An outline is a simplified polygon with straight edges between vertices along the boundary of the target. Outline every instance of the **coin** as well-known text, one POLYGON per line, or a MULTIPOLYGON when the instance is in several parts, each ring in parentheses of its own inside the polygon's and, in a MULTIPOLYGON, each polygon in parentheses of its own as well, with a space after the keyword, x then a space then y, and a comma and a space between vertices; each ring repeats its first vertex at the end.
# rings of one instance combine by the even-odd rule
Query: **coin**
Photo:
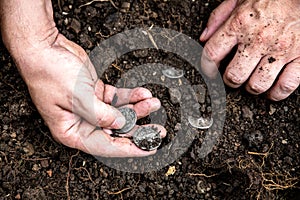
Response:
POLYGON ((198 117, 200 118, 189 116, 188 115, 188 120, 191 125, 196 128, 203 129, 207 129, 211 127, 213 123, 213 118, 207 119, 209 118, 198 117))
POLYGON ((149 151, 157 149, 160 145, 162 141, 162 139, 160 136, 160 132, 157 128, 149 126, 143 126, 145 127, 141 127, 136 130, 133 135, 133 141, 136 146, 143 150, 147 150, 149 151))
POLYGON ((126 133, 132 130, 136 124, 137 118, 136 112, 132 109, 127 107, 123 107, 118 109, 123 115, 125 117, 126 121, 125 125, 120 129, 117 129, 113 131, 120 134, 122 134, 126 133))
POLYGON ((177 69, 173 68, 169 68, 169 69, 162 70, 163 75, 167 76, 166 77, 174 79, 183 77, 184 73, 184 71, 182 70, 177 69))

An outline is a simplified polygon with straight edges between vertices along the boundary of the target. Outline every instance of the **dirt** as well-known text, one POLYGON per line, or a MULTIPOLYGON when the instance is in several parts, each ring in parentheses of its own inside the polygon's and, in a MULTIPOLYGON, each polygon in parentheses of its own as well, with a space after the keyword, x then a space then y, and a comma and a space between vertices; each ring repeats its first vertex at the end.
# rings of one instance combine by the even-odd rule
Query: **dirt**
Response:
MULTIPOLYGON (((299 149, 300 139, 299 133, 300 111, 299 105, 300 101, 299 88, 286 100, 279 102, 271 102, 262 95, 258 96, 249 95, 244 89, 234 89, 226 88, 226 119, 222 136, 212 152, 204 158, 199 157, 203 131, 199 131, 199 135, 185 153, 174 162, 158 171, 139 174, 117 171, 97 161, 94 157, 62 145, 55 142, 33 104, 28 93, 26 86, 17 71, 12 59, 1 43, 0 94, 0 134, 0 199, 144 199, 300 199, 299 171, 300 161, 299 149)), ((59 29, 66 37, 82 46, 88 53, 98 44, 113 35, 132 28, 156 26, 171 29, 185 34, 198 41, 210 13, 221 2, 216 0, 194 1, 180 0, 167 1, 158 0, 142 1, 138 0, 128 1, 101 1, 84 6, 88 1, 59 0, 53 2, 56 23, 59 29)), ((176 67, 181 66, 187 72, 190 67, 181 59, 170 53, 152 49, 130 52, 114 62, 125 71, 139 64, 157 62, 167 63, 176 67)), ((161 145, 167 145, 172 139, 180 121, 178 110, 178 97, 170 94, 169 89, 156 84, 145 85, 161 100, 167 117, 166 127, 168 134, 161 145)), ((102 79, 107 83, 115 84, 122 72, 113 66, 102 79)), ((203 112, 210 115, 209 97, 202 97, 197 99, 201 104, 203 112)), ((196 73, 190 73, 185 76, 194 84, 203 84, 196 73)), ((139 120, 139 123, 148 123, 149 119, 139 120)), ((128 167, 132 166, 128 160, 128 167)))

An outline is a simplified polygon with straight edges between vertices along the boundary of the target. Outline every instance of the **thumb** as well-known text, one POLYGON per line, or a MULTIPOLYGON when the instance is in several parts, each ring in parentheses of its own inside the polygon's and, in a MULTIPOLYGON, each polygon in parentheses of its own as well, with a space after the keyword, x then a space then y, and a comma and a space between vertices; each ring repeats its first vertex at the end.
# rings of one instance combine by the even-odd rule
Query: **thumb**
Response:
POLYGON ((102 128, 114 129, 118 129, 122 128, 125 124, 125 118, 118 109, 105 103, 98 98, 95 93, 94 84, 91 79, 91 82, 85 82, 81 84, 76 86, 74 93, 72 105, 72 112, 75 113, 86 120, 88 122, 93 125, 98 126, 102 128))
POLYGON ((214 33, 229 17, 236 6, 237 4, 237 0, 226 0, 220 4, 215 10, 213 10, 210 16, 208 21, 207 26, 203 32, 200 37, 200 40, 204 42, 205 41, 209 39, 214 33))

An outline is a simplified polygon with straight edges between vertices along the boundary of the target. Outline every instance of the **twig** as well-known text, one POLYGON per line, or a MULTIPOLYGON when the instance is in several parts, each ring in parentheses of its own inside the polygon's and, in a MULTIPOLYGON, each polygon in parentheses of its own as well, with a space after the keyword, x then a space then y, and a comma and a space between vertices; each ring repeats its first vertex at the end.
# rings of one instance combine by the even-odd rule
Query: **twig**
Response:
POLYGON ((199 176, 209 178, 219 175, 217 174, 208 175, 201 173, 187 173, 188 175, 193 176, 199 176))
POLYGON ((21 158, 24 160, 29 161, 36 161, 49 160, 50 158, 51 157, 41 158, 26 158, 22 156, 21 158))
POLYGON ((122 72, 123 71, 118 65, 114 64, 112 64, 113 67, 122 72))
POLYGON ((61 0, 58 0, 58 6, 61 13, 62 11, 61 0))
POLYGON ((115 192, 113 192, 107 191, 107 193, 111 195, 115 195, 120 194, 125 191, 130 189, 132 188, 125 188, 119 191, 115 192))
POLYGON ((69 190, 69 179, 72 166, 72 162, 73 158, 79 155, 79 151, 77 151, 77 153, 71 156, 69 162, 69 167, 67 175, 66 185, 65 186, 67 195, 67 199, 70 200, 71 200, 69 190))
POLYGON ((85 170, 88 175, 88 179, 95 185, 95 183, 91 177, 91 176, 87 169, 83 167, 78 167, 80 168, 73 168, 76 170, 82 170, 83 168, 84 172, 85 170))
POLYGON ((149 38, 151 42, 157 50, 159 49, 153 37, 150 32, 151 31, 146 30, 148 34, 149 38))
POLYGON ((262 156, 262 162, 261 167, 264 166, 265 162, 265 158, 269 156, 267 155, 269 155, 271 150, 273 147, 274 143, 271 143, 271 146, 267 152, 265 153, 252 152, 248 151, 248 154, 251 155, 255 155, 262 156))
POLYGON ((3 155, 6 162, 8 165, 8 160, 6 154, 4 152, 0 151, 1 154, 3 155))
POLYGON ((82 7, 90 5, 95 2, 110 2, 114 8, 116 8, 118 11, 119 9, 114 3, 112 0, 93 0, 85 4, 79 6, 79 8, 83 8, 82 7))

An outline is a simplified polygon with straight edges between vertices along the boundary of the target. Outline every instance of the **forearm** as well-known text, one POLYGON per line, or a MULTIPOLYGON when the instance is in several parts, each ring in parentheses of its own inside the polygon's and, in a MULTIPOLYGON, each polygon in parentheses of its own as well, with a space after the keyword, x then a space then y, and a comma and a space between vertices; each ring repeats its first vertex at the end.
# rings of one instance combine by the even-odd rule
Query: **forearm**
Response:
POLYGON ((49 46, 54 42, 57 36, 58 32, 53 19, 53 12, 51 2, 51 0, 0 0, 1 18, 1 31, 3 40, 6 46, 10 52, 14 57, 18 55, 22 55, 24 51, 29 51, 49 46))

